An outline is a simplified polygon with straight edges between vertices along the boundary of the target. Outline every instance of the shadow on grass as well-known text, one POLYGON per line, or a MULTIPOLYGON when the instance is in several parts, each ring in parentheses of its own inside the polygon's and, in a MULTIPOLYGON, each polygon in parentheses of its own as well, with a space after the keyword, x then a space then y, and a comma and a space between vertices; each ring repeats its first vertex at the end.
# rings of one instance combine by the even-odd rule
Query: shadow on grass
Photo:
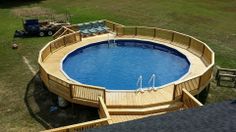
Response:
POLYGON ((34 4, 40 3, 41 2, 45 0, 0 0, 0 8, 4 9, 17 7, 22 6, 34 4))
POLYGON ((31 116, 46 128, 51 128, 60 127, 62 126, 74 124, 91 120, 94 120, 99 118, 98 113, 96 108, 87 107, 79 105, 74 105, 74 111, 71 104, 65 108, 61 108, 57 106, 57 96, 49 92, 40 79, 39 75, 37 73, 31 80, 28 84, 27 87, 25 94, 24 100, 28 110, 31 116))

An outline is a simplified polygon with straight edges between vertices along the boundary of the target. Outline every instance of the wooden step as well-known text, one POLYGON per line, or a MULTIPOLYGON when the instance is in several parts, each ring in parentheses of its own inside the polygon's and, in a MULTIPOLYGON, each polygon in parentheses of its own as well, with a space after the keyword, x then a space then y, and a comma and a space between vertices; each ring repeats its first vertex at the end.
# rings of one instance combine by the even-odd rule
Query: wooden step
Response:
POLYGON ((171 100, 173 101, 169 101, 158 103, 152 103, 145 105, 107 105, 107 108, 120 108, 118 109, 123 108, 144 108, 156 106, 159 106, 167 104, 172 104, 176 102, 179 102, 179 100, 171 100))
POLYGON ((135 120, 143 118, 150 116, 159 115, 168 113, 166 112, 160 112, 158 113, 151 114, 145 115, 111 115, 112 122, 113 124, 116 123, 124 122, 128 121, 135 120))
POLYGON ((112 115, 141 115, 152 114, 162 112, 167 112, 177 110, 181 108, 183 104, 182 102, 174 102, 176 103, 165 104, 156 106, 152 106, 143 108, 135 108, 137 107, 131 108, 108 108, 109 114, 112 115))

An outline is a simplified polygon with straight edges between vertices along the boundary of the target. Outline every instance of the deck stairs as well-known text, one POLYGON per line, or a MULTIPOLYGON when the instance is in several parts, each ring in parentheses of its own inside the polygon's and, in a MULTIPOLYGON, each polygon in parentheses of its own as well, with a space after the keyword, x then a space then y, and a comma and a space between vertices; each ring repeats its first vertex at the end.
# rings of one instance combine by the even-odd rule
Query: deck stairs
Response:
POLYGON ((182 109, 183 107, 183 103, 180 101, 170 101, 172 102, 167 102, 163 103, 155 104, 144 106, 127 106, 129 105, 123 106, 107 106, 107 108, 112 120, 112 123, 116 123, 121 122, 138 119, 143 118, 148 116, 164 114, 168 112, 176 111, 182 109))

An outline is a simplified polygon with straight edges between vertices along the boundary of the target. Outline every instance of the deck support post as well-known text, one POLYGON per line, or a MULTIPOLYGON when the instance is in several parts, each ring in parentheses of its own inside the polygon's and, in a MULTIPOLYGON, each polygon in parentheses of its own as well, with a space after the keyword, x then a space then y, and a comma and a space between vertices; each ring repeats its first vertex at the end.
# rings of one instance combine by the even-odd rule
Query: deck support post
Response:
POLYGON ((75 108, 75 104, 73 103, 71 103, 72 107, 72 110, 73 116, 76 116, 75 108))

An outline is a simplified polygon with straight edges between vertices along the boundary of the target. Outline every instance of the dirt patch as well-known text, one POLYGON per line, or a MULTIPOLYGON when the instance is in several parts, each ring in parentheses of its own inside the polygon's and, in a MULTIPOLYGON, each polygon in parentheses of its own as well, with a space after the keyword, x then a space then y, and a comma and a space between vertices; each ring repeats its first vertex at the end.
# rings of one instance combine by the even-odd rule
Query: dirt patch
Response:
POLYGON ((16 16, 23 17, 27 17, 38 16, 43 17, 53 15, 56 13, 54 11, 47 8, 37 7, 32 7, 30 8, 18 8, 12 9, 13 14, 16 16))
POLYGON ((68 15, 64 14, 59 14, 57 13, 53 10, 48 8, 38 7, 32 7, 28 8, 18 8, 12 9, 12 12, 15 16, 25 18, 37 18, 46 19, 54 21, 66 22, 68 19, 68 15))

